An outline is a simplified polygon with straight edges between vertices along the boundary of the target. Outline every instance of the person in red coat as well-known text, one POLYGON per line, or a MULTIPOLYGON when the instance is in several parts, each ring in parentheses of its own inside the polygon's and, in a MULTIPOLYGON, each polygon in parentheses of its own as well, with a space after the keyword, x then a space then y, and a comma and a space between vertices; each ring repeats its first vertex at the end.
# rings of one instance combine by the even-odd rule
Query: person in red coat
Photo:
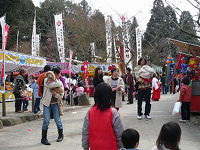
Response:
POLYGON ((38 77, 37 83, 39 86, 38 92, 38 96, 42 97, 43 94, 44 82, 46 72, 50 71, 51 69, 52 68, 48 65, 47 64, 44 68, 44 72, 38 77))
POLYGON ((188 77, 185 77, 182 81, 183 84, 185 84, 181 87, 180 92, 180 96, 179 101, 182 102, 181 109, 181 111, 182 119, 179 121, 183 122, 190 121, 190 105, 192 94, 192 89, 189 85, 190 81, 188 77))
POLYGON ((99 83, 95 88, 94 99, 95 103, 93 107, 88 111, 85 117, 83 126, 82 131, 82 146, 84 150, 117 150, 123 147, 121 141, 121 136, 123 132, 123 129, 121 120, 118 112, 115 108, 111 108, 112 89, 111 88, 108 84, 104 83, 99 83))
POLYGON ((159 101, 160 97, 161 90, 161 86, 160 83, 158 79, 158 74, 154 74, 153 76, 152 83, 152 87, 153 91, 152 98, 153 101, 159 101))

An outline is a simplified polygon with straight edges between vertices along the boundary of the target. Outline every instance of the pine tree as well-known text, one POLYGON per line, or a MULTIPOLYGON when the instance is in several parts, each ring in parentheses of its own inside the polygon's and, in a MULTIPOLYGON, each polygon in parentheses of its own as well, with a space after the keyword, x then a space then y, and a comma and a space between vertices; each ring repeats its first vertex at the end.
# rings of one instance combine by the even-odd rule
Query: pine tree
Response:
POLYGON ((191 35, 196 35, 195 25, 192 17, 189 11, 183 11, 180 17, 179 23, 181 30, 179 34, 177 35, 177 39, 183 41, 195 44, 199 44, 199 42, 197 38, 191 35), (186 32, 188 33, 185 33, 186 32))
POLYGON ((174 38, 178 32, 177 31, 178 23, 175 12, 174 11, 171 7, 167 6, 168 7, 164 7, 162 0, 155 0, 154 3, 153 9, 151 11, 151 15, 152 13, 150 20, 147 25, 147 29, 144 35, 144 41, 143 39, 144 49, 144 55, 146 55, 151 58, 153 58, 150 60, 154 63, 159 64, 161 60, 171 54, 170 50, 172 49, 166 38, 174 38))

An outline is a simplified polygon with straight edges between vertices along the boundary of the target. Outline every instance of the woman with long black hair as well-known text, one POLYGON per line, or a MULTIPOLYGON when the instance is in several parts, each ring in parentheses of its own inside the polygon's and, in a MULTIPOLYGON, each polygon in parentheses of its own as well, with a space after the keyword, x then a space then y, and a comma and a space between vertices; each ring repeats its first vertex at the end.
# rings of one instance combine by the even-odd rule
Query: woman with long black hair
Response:
POLYGON ((96 87, 94 95, 94 99, 95 103, 90 109, 87 113, 84 120, 82 131, 82 146, 84 150, 117 150, 121 148, 122 148, 121 137, 123 130, 123 128, 121 120, 119 114, 115 108, 111 108, 112 89, 111 88, 108 84, 104 83, 99 83, 96 87))
POLYGON ((103 76, 102 69, 99 67, 98 66, 95 70, 95 74, 93 80, 93 84, 95 88, 98 84, 99 84, 105 81, 103 81, 103 76))

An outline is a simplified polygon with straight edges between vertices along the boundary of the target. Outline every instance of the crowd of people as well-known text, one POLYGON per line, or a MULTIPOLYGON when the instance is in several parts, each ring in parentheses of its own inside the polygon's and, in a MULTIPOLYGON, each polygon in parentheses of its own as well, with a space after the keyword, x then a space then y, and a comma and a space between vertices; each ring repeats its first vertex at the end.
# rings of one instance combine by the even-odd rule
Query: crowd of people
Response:
MULTIPOLYGON (((151 67, 147 65, 147 61, 142 57, 138 62, 138 66, 134 68, 134 72, 129 68, 127 68, 127 75, 120 77, 119 74, 119 69, 115 67, 108 73, 103 74, 102 70, 99 66, 95 70, 95 74, 93 79, 94 91, 94 105, 90 108, 85 117, 82 130, 82 147, 86 150, 94 150, 111 149, 115 150, 119 149, 124 150, 137 150, 140 137, 138 132, 134 129, 128 129, 124 130, 120 117, 119 112, 122 107, 124 96, 127 91, 128 98, 128 104, 133 104, 134 98, 137 100, 137 117, 140 121, 143 117, 142 106, 144 100, 145 106, 144 115, 146 119, 151 119, 151 100, 156 101, 160 100, 161 87, 163 94, 166 94, 167 89, 163 84, 167 85, 163 75, 160 79, 158 72, 157 74, 151 67)), ((43 73, 38 76, 40 77, 33 76, 29 87, 33 89, 33 96, 35 101, 34 108, 34 113, 37 114, 41 112, 40 106, 42 102, 43 110, 43 119, 41 143, 45 145, 51 145, 47 137, 48 130, 50 119, 54 119, 57 126, 58 134, 57 142, 61 142, 64 138, 63 131, 63 124, 60 116, 63 116, 63 101, 70 105, 71 102, 70 95, 73 94, 74 100, 73 99, 74 105, 78 105, 78 99, 84 92, 84 85, 81 77, 75 74, 71 79, 69 75, 61 75, 61 69, 56 67, 52 68, 46 64, 43 73)), ((151 150, 179 150, 179 145, 181 134, 181 130, 178 124, 174 122, 168 122, 162 127, 155 146, 151 150)), ((28 110, 28 102, 30 98, 27 88, 28 81, 26 77, 27 75, 27 70, 23 68, 19 70, 19 75, 13 79, 14 84, 13 93, 15 96, 15 112, 20 113, 28 110)), ((185 122, 190 120, 190 112, 191 88, 188 84, 190 83, 189 77, 182 80, 183 85, 180 89, 180 98, 178 101, 182 102, 181 110, 182 114, 181 122, 185 122)))
MULTIPOLYGON (((139 143, 140 136, 138 132, 134 129, 128 129, 124 130, 121 119, 120 120, 119 110, 122 106, 123 96, 126 88, 128 95, 128 104, 133 104, 133 96, 136 95, 137 103, 138 120, 142 120, 142 104, 144 100, 146 104, 144 114, 146 119, 151 119, 150 113, 151 111, 151 100, 156 101, 160 100, 160 95, 163 82, 164 81, 160 81, 160 76, 150 67, 145 63, 147 63, 145 59, 141 58, 138 63, 138 66, 134 70, 134 74, 132 73, 130 68, 127 68, 127 73, 124 78, 119 78, 119 71, 116 67, 111 70, 111 76, 108 76, 107 72, 104 76, 100 67, 96 68, 95 72, 96 72, 93 82, 95 87, 94 98, 95 103, 92 107, 87 113, 84 120, 82 131, 82 146, 84 150, 94 150, 111 149, 115 150, 119 149, 124 150, 137 150, 139 143), (151 92, 153 93, 151 97, 151 92)), ((181 137, 181 129, 179 125, 175 122, 168 122, 161 127, 160 133, 157 139, 156 144, 151 150, 180 150, 179 145, 181 137)), ((182 102, 181 110, 182 114, 181 122, 190 121, 190 107, 191 95, 192 91, 188 84, 190 81, 188 77, 184 77, 182 81, 183 86, 180 87, 180 97, 178 101, 182 102)), ((166 90, 164 88, 164 95, 166 90)))
MULTIPOLYGON (((33 89, 34 107, 34 114, 38 114, 42 112, 40 108, 42 103, 43 111, 43 117, 42 134, 41 143, 45 145, 51 145, 47 138, 48 127, 49 125, 50 119, 54 119, 57 126, 58 134, 57 142, 62 141, 64 137, 63 132, 63 125, 60 116, 64 115, 63 114, 63 102, 70 103, 70 93, 74 99, 72 101, 74 105, 78 105, 78 98, 84 93, 83 82, 81 77, 77 75, 73 75, 71 79, 68 75, 61 75, 61 69, 57 67, 52 68, 48 65, 45 65, 43 73, 38 76, 32 75, 32 79, 29 85, 27 77, 28 73, 27 70, 23 68, 19 69, 19 74, 13 79, 14 85, 13 89, 13 93, 15 97, 15 113, 22 113, 28 110, 29 100, 33 96, 29 94, 28 87, 33 89)), ((10 78, 12 76, 9 76, 9 80, 10 78)))
MULTIPOLYGON (((123 150, 136 150, 139 145, 140 136, 138 132, 134 129, 128 129, 124 130, 120 117, 119 113, 116 109, 112 107, 112 102, 113 92, 112 87, 107 84, 102 82, 98 84, 95 88, 94 99, 95 103, 87 113, 84 120, 82 131, 82 146, 84 150, 111 150, 109 149, 116 150, 120 149, 123 150)), ((181 135, 181 129, 179 125, 175 122, 168 122, 162 126, 160 133, 156 142, 156 146, 151 149, 153 150, 180 150, 179 146, 181 135)))
MULTIPOLYGON (((40 108, 40 103, 44 90, 43 92, 44 86, 44 80, 47 76, 47 73, 52 75, 49 76, 55 76, 54 75, 53 71, 51 73, 52 69, 49 65, 45 65, 43 73, 42 73, 38 76, 34 75, 30 76, 32 78, 28 80, 28 72, 26 69, 22 68, 18 70, 18 74, 15 78, 12 74, 7 76, 7 81, 12 82, 13 82, 14 86, 13 89, 13 93, 15 97, 15 112, 20 113, 27 111, 28 111, 29 100, 33 98, 29 91, 29 88, 33 89, 32 90, 33 97, 35 102, 34 105, 34 114, 38 114, 41 113, 40 108)), ((59 79, 62 83, 64 88, 64 95, 62 99, 68 104, 70 104, 70 91, 73 95, 73 105, 78 105, 78 97, 79 97, 84 93, 83 82, 82 77, 77 74, 73 74, 71 78, 70 79, 69 74, 62 74, 59 78, 59 79)), ((51 82, 56 79, 53 77, 51 82)), ((50 83, 50 79, 49 77, 49 81, 50 83)))

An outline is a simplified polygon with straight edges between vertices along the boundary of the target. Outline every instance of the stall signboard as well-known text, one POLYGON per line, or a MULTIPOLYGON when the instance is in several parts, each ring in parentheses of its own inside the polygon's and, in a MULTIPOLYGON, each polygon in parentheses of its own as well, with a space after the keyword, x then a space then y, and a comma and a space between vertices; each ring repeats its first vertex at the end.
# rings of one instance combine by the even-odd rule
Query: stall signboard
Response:
MULTIPOLYGON (((15 97, 13 93, 11 92, 13 91, 5 91, 5 96, 6 102, 13 101, 15 100, 15 97)), ((2 101, 2 95, 3 91, 0 91, 0 104, 2 101)))
MULTIPOLYGON (((103 72, 109 72, 114 68, 116 67, 119 68, 118 64, 88 64, 88 70, 89 76, 90 76, 94 75, 95 71, 95 68, 100 67, 101 68, 103 72)), ((78 72, 83 73, 84 73, 84 65, 80 65, 79 69, 80 67, 80 71, 78 72)))
MULTIPOLYGON (((50 65, 52 67, 57 67, 61 68, 62 72, 63 73, 67 73, 68 75, 69 71, 69 63, 61 63, 57 62, 59 63, 55 63, 51 62, 53 63, 48 63, 48 65, 50 65)), ((71 65, 71 72, 74 73, 78 73, 79 71, 79 67, 76 65, 71 65)))
MULTIPOLYGON (((35 67, 44 67, 46 65, 46 61, 45 59, 41 57, 37 57, 29 55, 27 55, 20 53, 10 51, 6 51, 5 54, 5 62, 8 63, 18 65, 30 66, 35 67)), ((0 53, 0 61, 1 63, 3 58, 3 54, 1 51, 0 53)))

